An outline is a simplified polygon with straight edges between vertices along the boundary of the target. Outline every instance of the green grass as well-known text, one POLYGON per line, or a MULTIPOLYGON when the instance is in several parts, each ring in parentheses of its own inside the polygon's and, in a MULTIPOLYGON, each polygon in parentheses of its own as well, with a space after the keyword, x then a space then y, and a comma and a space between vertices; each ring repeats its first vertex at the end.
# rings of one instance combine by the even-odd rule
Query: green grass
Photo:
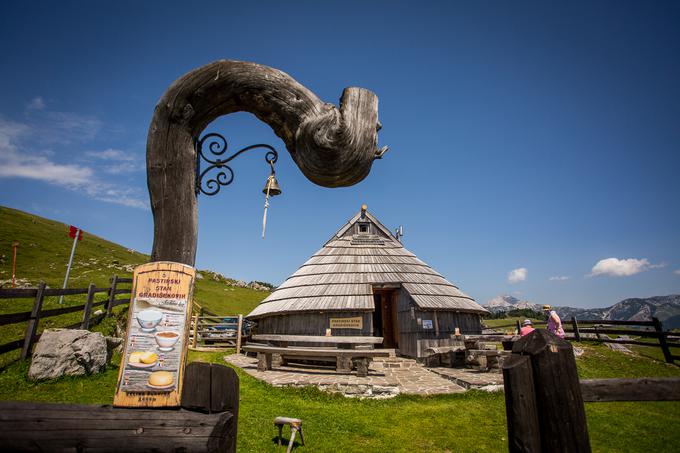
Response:
MULTIPOLYGON (((237 369, 241 382, 241 411, 239 419, 239 451, 248 452, 280 451, 273 442, 275 431, 272 422, 275 416, 283 415, 303 418, 307 445, 299 451, 322 452, 349 451, 403 452, 420 451, 443 452, 507 452, 505 409, 503 395, 479 392, 431 397, 405 396, 379 401, 347 399, 311 388, 275 388, 257 380, 237 369)), ((675 451, 680 443, 680 402, 648 402, 642 403, 586 403, 591 443, 595 452, 656 451, 675 451)), ((43 280, 53 287, 60 287, 71 244, 66 235, 66 225, 13 210, 0 207, 0 254, 6 254, 0 262, 0 279, 11 278, 11 241, 18 240, 22 242, 17 274, 33 283, 43 280)), ((115 357, 112 365, 103 373, 94 376, 64 378, 36 383, 27 379, 28 362, 16 360, 0 363, 0 400, 26 400, 70 403, 111 404, 115 391, 119 357, 115 357)), ((597 343, 581 343, 586 353, 576 361, 581 378, 664 376, 680 376, 680 368, 662 363, 660 348, 639 347, 642 354, 633 356, 614 352, 597 343)), ((124 267, 146 262, 149 257, 87 234, 78 247, 71 287, 84 287, 91 282, 107 287, 110 275, 131 276, 124 267)), ((267 293, 229 286, 206 272, 196 285, 195 300, 207 309, 222 314, 248 313, 267 293)), ((32 300, 0 300, 0 314, 31 310, 32 300)), ((0 344, 23 335, 25 323, 0 327, 0 344)), ((223 364, 224 353, 190 352, 189 359, 223 364)), ((65 325, 79 320, 80 313, 43 320, 40 327, 65 325)), ((109 335, 114 331, 115 319, 108 319, 92 329, 109 335)), ((491 326, 514 323, 515 318, 485 321, 491 326)), ((66 304, 82 304, 83 297, 67 298, 66 304)), ((54 308, 58 304, 55 298, 46 300, 45 308, 54 308)), ((116 311, 119 317, 125 317, 125 307, 116 311)))
MULTIPOLYGON (((27 281, 34 287, 42 280, 51 288, 61 288, 73 240, 67 237, 68 225, 12 209, 0 206, 0 280, 11 280, 12 268, 12 244, 15 240, 20 242, 17 257, 16 276, 19 281, 27 281)), ((84 288, 93 282, 98 287, 108 287, 110 276, 131 277, 134 266, 148 262, 149 256, 126 248, 86 232, 82 241, 78 243, 68 287, 73 288, 84 288)), ((215 280, 211 272, 199 271, 205 278, 197 280, 194 301, 214 313, 227 315, 246 314, 270 293, 226 285, 226 280, 215 280)), ((64 315, 42 319, 39 324, 39 333, 48 328, 64 327, 82 320, 82 311, 64 315)), ((31 311, 34 299, 0 299, 0 314, 31 311)), ((26 329, 26 322, 0 326, 0 345, 23 337, 26 329)), ((43 310, 84 304, 86 295, 66 296, 63 306, 58 304, 59 297, 46 297, 43 303, 43 310)), ((0 368, 20 357, 18 350, 0 355, 0 368)), ((100 293, 95 298, 95 302, 107 299, 106 294, 100 293)), ((9 282, 2 287, 10 287, 9 282)))
MULTIPOLYGON (((324 393, 314 388, 276 388, 255 379, 236 368, 241 383, 238 449, 243 452, 278 452, 273 440, 276 434, 272 420, 281 415, 302 418, 307 446, 298 451, 329 452, 343 451, 392 452, 426 451, 431 452, 507 452, 505 409, 503 393, 468 392, 464 394, 428 397, 402 396, 389 400, 357 400, 324 393)), ((674 451, 680 443, 680 402, 586 403, 590 439, 594 452, 674 451)), ((117 377, 116 364, 101 375, 33 383, 26 379, 27 364, 20 361, 0 372, 0 399, 102 404, 111 404, 117 377)), ((680 376, 680 369, 643 357, 634 357, 608 350, 604 345, 580 345, 586 352, 576 361, 581 378, 664 376, 680 376)), ((224 363, 223 358, 228 352, 190 352, 188 360, 224 363)))

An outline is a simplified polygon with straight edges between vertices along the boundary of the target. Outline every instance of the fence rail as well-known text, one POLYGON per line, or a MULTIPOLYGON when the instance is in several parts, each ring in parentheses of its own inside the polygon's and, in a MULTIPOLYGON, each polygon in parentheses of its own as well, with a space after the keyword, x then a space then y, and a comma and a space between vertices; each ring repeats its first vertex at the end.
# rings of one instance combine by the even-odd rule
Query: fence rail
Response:
POLYGON ((242 314, 234 315, 217 315, 199 306, 196 314, 192 316, 189 342, 194 349, 200 346, 217 348, 228 347, 232 347, 239 351, 242 343, 242 338, 250 335, 250 323, 244 320, 242 314))
POLYGON ((119 284, 131 284, 133 279, 114 276, 111 279, 111 286, 106 288, 99 288, 92 284, 85 288, 75 288, 57 289, 47 288, 45 282, 41 282, 37 288, 5 289, 0 289, 0 299, 21 298, 34 298, 34 303, 31 311, 0 315, 0 326, 28 322, 24 338, 11 341, 0 345, 0 354, 21 349, 21 359, 30 357, 33 346, 41 336, 38 332, 39 321, 43 319, 83 311, 82 321, 63 327, 67 328, 78 328, 87 329, 92 325, 111 315, 113 307, 130 303, 131 288, 118 288, 119 284), (80 305, 44 310, 42 308, 45 297, 54 296, 79 295, 87 294, 86 302, 80 305), (91 316, 92 308, 106 305, 105 312, 95 317, 91 316), (107 297, 103 300, 95 301, 95 294, 106 293, 107 297), (116 298, 116 295, 127 294, 128 298, 116 298))
MULTIPOLYGON (((680 347, 680 342, 672 341, 667 338, 678 335, 672 332, 664 331, 661 321, 655 317, 648 321, 600 320, 583 320, 572 317, 570 322, 563 322, 564 333, 572 333, 574 341, 595 341, 609 343, 634 345, 661 348, 666 362, 673 363, 680 360, 680 356, 674 355, 670 349, 672 347, 680 347), (638 338, 629 339, 609 338, 609 335, 625 335, 638 338), (657 339, 658 343, 640 341, 640 338, 657 339), (586 334, 596 335, 590 337, 586 334)), ((489 327, 489 329, 501 329, 514 326, 519 334, 521 327, 519 319, 516 323, 498 326, 489 327)), ((544 326, 546 322, 536 321, 534 326, 544 326)))

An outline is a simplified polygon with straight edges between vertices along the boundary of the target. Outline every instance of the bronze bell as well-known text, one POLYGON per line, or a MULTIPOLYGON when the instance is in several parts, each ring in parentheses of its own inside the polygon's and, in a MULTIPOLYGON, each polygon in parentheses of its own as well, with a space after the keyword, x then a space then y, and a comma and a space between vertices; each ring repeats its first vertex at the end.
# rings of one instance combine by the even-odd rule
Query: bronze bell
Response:
POLYGON ((278 183, 274 174, 271 174, 268 179, 262 192, 266 195, 269 189, 269 196, 276 196, 282 194, 282 191, 278 183))

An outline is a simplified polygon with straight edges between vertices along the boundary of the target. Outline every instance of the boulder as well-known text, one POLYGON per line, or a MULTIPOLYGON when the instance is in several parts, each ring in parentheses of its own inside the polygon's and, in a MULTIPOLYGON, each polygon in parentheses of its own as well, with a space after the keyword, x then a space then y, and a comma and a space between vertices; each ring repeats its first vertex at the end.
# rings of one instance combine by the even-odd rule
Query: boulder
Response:
POLYGON ((101 372, 105 369, 107 363, 110 358, 110 351, 120 344, 120 340, 106 337, 98 332, 91 332, 86 330, 66 329, 47 329, 43 333, 35 348, 28 374, 29 378, 34 380, 47 379, 54 379, 65 375, 70 376, 86 375, 101 372))

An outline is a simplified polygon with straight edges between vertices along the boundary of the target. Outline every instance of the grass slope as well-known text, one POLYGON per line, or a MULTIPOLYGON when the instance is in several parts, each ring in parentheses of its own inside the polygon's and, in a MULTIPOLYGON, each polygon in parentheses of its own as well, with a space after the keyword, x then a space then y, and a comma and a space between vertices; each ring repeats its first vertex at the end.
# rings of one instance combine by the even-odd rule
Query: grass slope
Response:
MULTIPOLYGON (((59 289, 62 285, 73 241, 68 236, 68 225, 13 209, 0 206, 0 281, 3 287, 11 287, 12 263, 12 242, 19 241, 16 273, 18 286, 35 286, 42 280, 50 287, 59 289)), ((149 261, 148 255, 132 250, 85 232, 83 240, 78 243, 68 286, 72 288, 84 288, 90 283, 95 283, 97 287, 108 287, 110 276, 131 277, 134 267, 149 261)), ((224 278, 216 278, 214 273, 207 271, 198 271, 204 278, 197 280, 194 299, 198 304, 218 314, 247 314, 269 293, 248 288, 233 287, 226 284, 224 278)), ((0 299, 0 314, 31 311, 33 299, 0 299)), ((39 332, 47 328, 65 326, 79 321, 83 313, 79 312, 40 320, 39 332)), ((0 327, 0 344, 22 338, 26 327, 24 322, 0 327)), ((77 305, 84 303, 84 296, 65 297, 64 306, 77 305)), ((59 308, 58 297, 47 297, 44 302, 43 309, 59 308)), ((0 367, 19 356, 18 352, 14 351, 0 356, 0 367)), ((94 301, 104 300, 106 296, 100 293, 94 301)))

